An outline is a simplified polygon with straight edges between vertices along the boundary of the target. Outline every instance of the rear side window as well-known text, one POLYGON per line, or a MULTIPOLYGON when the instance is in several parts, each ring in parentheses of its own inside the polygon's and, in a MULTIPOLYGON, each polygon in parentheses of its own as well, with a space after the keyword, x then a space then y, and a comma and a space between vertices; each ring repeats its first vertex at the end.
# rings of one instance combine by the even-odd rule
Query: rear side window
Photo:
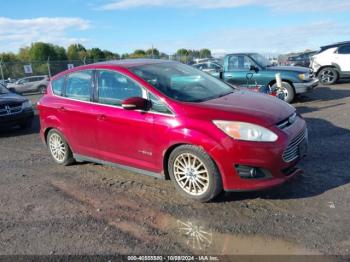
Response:
POLYGON ((61 78, 54 80, 51 82, 52 90, 55 95, 62 96, 63 88, 65 79, 66 78, 62 77, 61 78))
POLYGON ((90 70, 87 70, 83 71, 75 72, 67 76, 66 81, 66 88, 65 93, 66 97, 78 100, 85 101, 90 101, 90 96, 92 84, 92 71, 90 70))
POLYGON ((121 106, 123 100, 132 97, 142 97, 142 89, 139 85, 129 78, 119 73, 113 71, 109 71, 99 70, 97 74, 98 78, 98 98, 100 103, 105 104, 112 105, 121 106))
POLYGON ((350 54, 350 45, 346 45, 339 47, 338 52, 338 54, 350 54))

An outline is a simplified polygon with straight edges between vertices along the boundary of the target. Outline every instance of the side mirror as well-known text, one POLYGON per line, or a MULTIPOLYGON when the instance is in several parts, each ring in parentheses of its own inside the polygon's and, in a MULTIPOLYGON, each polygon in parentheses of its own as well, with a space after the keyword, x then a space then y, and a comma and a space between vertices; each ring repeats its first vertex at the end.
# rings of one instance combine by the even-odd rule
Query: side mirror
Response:
POLYGON ((259 70, 259 68, 253 65, 250 66, 250 71, 254 71, 256 74, 259 70))
POLYGON ((125 99, 122 103, 122 107, 126 110, 148 110, 150 107, 150 102, 146 99, 139 97, 130 97, 132 98, 125 99))

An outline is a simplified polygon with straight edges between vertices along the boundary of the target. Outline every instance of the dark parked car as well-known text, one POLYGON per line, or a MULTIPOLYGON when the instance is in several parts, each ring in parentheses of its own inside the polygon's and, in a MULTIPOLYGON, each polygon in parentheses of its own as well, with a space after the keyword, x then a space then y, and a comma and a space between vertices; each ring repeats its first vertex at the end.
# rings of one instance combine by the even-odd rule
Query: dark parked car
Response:
POLYGON ((46 89, 49 82, 49 77, 45 75, 42 76, 33 76, 20 79, 14 83, 9 83, 8 82, 7 87, 10 91, 22 94, 23 93, 27 93, 38 92, 42 94, 46 92, 46 89))
POLYGON ((313 52, 307 52, 297 55, 288 57, 287 62, 288 65, 293 66, 310 67, 311 57, 317 53, 316 51, 311 51, 313 52))
POLYGON ((220 80, 190 66, 165 60, 126 60, 99 63, 75 68, 59 74, 53 78, 46 94, 39 100, 38 107, 40 114, 41 136, 55 162, 62 165, 68 165, 75 161, 88 161, 113 165, 160 178, 171 178, 176 188, 186 196, 199 201, 208 201, 218 195, 222 190, 231 191, 245 191, 263 189, 279 185, 301 172, 296 165, 307 152, 307 130, 305 121, 292 107, 283 101, 266 95, 245 90, 236 89, 220 80))
POLYGON ((31 102, 27 99, 17 94, 11 92, 4 86, 0 83, 0 128, 14 126, 19 125, 23 128, 27 128, 31 126, 32 120, 34 116, 34 113, 31 102))

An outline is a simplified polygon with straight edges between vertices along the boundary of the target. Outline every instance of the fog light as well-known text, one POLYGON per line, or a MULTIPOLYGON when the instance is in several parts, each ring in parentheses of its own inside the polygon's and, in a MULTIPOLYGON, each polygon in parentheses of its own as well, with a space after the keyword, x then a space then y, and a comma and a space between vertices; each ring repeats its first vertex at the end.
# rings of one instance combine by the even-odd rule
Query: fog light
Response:
POLYGON ((251 179, 264 178, 268 176, 269 174, 270 173, 266 170, 260 168, 242 165, 236 165, 235 167, 238 174, 241 178, 247 179, 251 179))

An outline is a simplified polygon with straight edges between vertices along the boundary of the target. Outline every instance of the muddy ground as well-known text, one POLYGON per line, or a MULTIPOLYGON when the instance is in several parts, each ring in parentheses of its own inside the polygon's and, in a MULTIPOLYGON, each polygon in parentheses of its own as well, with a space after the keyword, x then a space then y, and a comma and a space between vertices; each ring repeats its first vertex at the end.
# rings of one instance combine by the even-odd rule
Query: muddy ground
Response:
MULTIPOLYGON (((350 255, 350 83, 344 83, 328 87, 319 87, 313 92, 299 97, 294 105, 305 118, 308 124, 310 141, 309 154, 299 165, 305 170, 304 174, 278 188, 263 192, 222 194, 215 202, 203 204, 192 202, 183 198, 176 193, 171 181, 163 181, 114 168, 88 163, 62 167, 54 164, 38 136, 39 125, 37 117, 32 129, 25 131, 15 129, 0 132, 0 254, 177 254, 337 254, 350 255)), ((29 96, 34 102, 39 96, 29 96)))

